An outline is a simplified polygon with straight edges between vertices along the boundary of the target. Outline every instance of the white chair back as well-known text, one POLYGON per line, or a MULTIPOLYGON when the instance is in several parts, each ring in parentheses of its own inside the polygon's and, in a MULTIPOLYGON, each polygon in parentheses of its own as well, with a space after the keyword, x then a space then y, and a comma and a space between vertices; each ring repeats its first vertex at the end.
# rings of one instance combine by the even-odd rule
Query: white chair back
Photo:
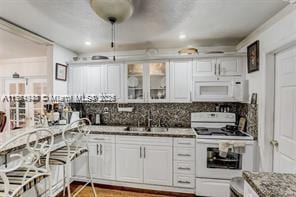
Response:
POLYGON ((49 164, 49 160, 50 152, 52 148, 54 141, 54 136, 52 132, 47 129, 42 128, 20 134, 0 146, 0 155, 5 157, 6 163, 0 166, 0 177, 2 183, 3 183, 1 187, 4 185, 4 188, 1 188, 4 192, 4 196, 14 196, 18 191, 15 190, 15 184, 13 188, 7 175, 7 174, 15 171, 22 168, 24 172, 20 185, 17 189, 22 189, 27 183, 40 176, 45 176, 50 174, 49 164), (13 150, 13 148, 17 143, 24 144, 22 149, 18 150, 13 150), (45 158, 42 163, 40 158, 45 158), (9 153, 11 151, 16 152, 14 153, 9 153), (34 171, 33 176, 31 175, 34 171))

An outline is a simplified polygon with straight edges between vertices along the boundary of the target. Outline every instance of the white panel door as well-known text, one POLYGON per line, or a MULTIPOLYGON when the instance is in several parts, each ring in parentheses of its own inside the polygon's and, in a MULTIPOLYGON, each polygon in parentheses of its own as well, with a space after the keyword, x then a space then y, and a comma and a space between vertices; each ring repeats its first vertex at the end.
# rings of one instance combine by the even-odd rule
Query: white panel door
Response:
POLYGON ((218 75, 221 76, 238 76, 242 75, 242 58, 236 57, 222 57, 224 58, 220 58, 217 60, 218 68, 217 66, 218 71, 218 75))
POLYGON ((191 102, 192 81, 192 60, 188 61, 179 61, 171 62, 170 65, 170 101, 173 102, 191 102))
POLYGON ((122 86, 123 68, 122 70, 123 65, 118 64, 120 65, 115 64, 117 65, 108 65, 106 66, 107 72, 107 92, 110 93, 115 94, 117 100, 121 101, 123 98, 122 92, 123 86, 122 86))
POLYGON ((98 167, 100 168, 100 178, 105 179, 111 180, 115 180, 115 144, 112 144, 106 143, 104 144, 100 144, 100 163, 98 167))
POLYGON ((292 173, 296 173, 296 153, 295 149, 296 145, 296 47, 289 49, 284 51, 276 55, 276 92, 275 121, 274 162, 274 171, 277 172, 292 173))
MULTIPOLYGON (((98 153, 98 148, 97 144, 90 143, 89 145, 90 163, 91 173, 93 178, 99 178, 99 170, 98 165, 99 167, 100 159, 98 153)), ((75 159, 73 165, 73 173, 75 176, 82 177, 88 177, 87 155, 86 153, 81 156, 75 159)))
POLYGON ((198 79, 201 79, 205 77, 207 78, 205 79, 209 79, 216 78, 217 70, 217 65, 216 58, 200 58, 202 59, 198 59, 194 64, 193 70, 194 74, 198 79))
POLYGON ((170 186, 172 185, 172 176, 173 172, 172 161, 172 147, 160 146, 146 146, 143 148, 144 166, 144 183, 149 184, 165 185, 170 186))
POLYGON ((141 147, 140 145, 139 145, 138 145, 116 144, 116 180, 119 181, 123 181, 139 183, 143 183, 143 163, 141 147))
POLYGON ((71 66, 69 69, 69 94, 72 95, 82 95, 85 91, 85 70, 84 66, 71 66))
POLYGON ((94 66, 89 66, 85 68, 86 70, 85 78, 86 84, 84 87, 85 91, 86 89, 85 93, 90 94, 97 94, 105 92, 105 78, 106 76, 104 70, 104 66, 102 65, 98 65, 94 66))

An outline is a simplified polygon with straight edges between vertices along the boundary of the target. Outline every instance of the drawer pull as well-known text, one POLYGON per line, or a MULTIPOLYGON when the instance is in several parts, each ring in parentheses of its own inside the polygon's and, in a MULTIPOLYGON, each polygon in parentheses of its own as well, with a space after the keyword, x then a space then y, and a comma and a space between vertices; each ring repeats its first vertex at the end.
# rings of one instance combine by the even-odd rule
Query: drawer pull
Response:
POLYGON ((185 184, 190 184, 192 182, 186 181, 178 181, 178 183, 185 184))
POLYGON ((186 142, 180 142, 177 144, 182 145, 191 145, 191 143, 189 142, 184 143, 186 142))
POLYGON ((105 140, 105 138, 92 138, 95 140, 105 140))
POLYGON ((178 156, 188 157, 192 156, 189 154, 178 154, 178 156))
POLYGON ((182 167, 177 168, 180 170, 191 170, 191 168, 190 168, 186 167, 188 168, 184 167, 186 168, 182 167))

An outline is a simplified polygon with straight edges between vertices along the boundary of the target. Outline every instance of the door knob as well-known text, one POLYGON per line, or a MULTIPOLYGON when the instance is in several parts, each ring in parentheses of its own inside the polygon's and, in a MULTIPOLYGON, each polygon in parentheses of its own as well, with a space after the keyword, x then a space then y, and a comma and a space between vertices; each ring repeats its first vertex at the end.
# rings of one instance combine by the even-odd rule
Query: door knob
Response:
POLYGON ((277 148, 279 146, 279 142, 276 140, 271 140, 270 143, 272 146, 277 148))

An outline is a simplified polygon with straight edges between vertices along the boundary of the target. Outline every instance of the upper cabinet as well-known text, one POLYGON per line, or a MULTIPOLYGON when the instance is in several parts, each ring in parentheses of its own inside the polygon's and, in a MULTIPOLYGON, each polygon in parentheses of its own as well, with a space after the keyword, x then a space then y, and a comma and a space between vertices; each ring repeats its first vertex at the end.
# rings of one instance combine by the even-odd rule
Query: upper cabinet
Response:
POLYGON ((164 61, 164 62, 139 63, 130 63, 126 65, 126 73, 125 77, 126 81, 126 86, 125 90, 126 94, 126 102, 161 102, 168 101, 169 91, 168 93, 169 77, 169 68, 168 63, 164 61))
POLYGON ((177 61, 171 61, 170 64, 170 101, 173 102, 191 102, 192 92, 192 60, 184 60, 180 61, 175 60, 177 61))
POLYGON ((243 73, 243 58, 241 57, 220 57, 218 58, 201 58, 195 61, 194 63, 193 74, 196 79, 196 80, 205 81, 209 81, 223 79, 233 77, 242 77, 243 73))
POLYGON ((89 95, 93 94, 108 93, 115 94, 117 101, 121 101, 123 99, 122 88, 122 65, 118 64, 110 65, 88 65, 70 66, 69 71, 69 80, 68 91, 70 95, 83 95, 87 94, 89 95))

